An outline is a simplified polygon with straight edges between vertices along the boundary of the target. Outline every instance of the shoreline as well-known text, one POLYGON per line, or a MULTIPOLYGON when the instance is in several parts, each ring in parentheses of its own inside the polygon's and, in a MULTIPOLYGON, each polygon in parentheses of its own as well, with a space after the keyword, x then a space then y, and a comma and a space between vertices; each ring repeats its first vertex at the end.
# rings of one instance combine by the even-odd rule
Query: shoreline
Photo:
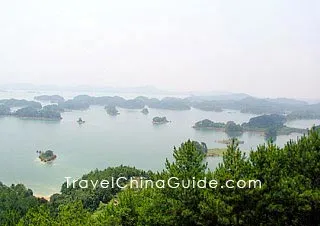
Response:
POLYGON ((44 199, 48 201, 50 201, 50 197, 54 194, 49 195, 45 195, 33 194, 33 196, 40 199, 44 199))

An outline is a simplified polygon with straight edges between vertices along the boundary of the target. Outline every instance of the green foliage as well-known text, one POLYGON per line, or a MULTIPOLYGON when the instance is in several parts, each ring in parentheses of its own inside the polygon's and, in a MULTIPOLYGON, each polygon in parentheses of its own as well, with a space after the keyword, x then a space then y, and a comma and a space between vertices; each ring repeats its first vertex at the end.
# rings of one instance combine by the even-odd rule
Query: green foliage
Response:
POLYGON ((275 141, 277 137, 277 128, 273 127, 269 127, 271 128, 266 129, 265 134, 265 140, 268 140, 275 141))
POLYGON ((35 208, 29 210, 25 216, 19 221, 18 226, 38 225, 42 225, 51 226, 57 225, 50 212, 49 208, 45 205, 42 205, 35 208))
POLYGON ((232 121, 228 121, 225 126, 225 132, 231 137, 235 137, 239 136, 243 133, 243 129, 241 125, 237 124, 236 123, 232 121))
POLYGON ((244 123, 242 126, 245 128, 260 128, 264 129, 272 127, 273 128, 279 128, 283 127, 286 120, 284 116, 275 114, 270 114, 272 115, 264 115, 255 117, 250 119, 248 123, 244 123))
POLYGON ((13 114, 18 117, 36 118, 41 119, 60 120, 62 119, 60 112, 56 111, 53 111, 49 109, 44 108, 46 109, 39 110, 35 108, 31 107, 27 107, 19 109, 13 114))
POLYGON ((4 185, 0 181, 0 225, 14 225, 18 223, 19 219, 25 215, 29 209, 36 207, 42 202, 45 202, 42 200, 40 200, 34 197, 32 191, 21 184, 16 185, 12 185, 8 187, 4 185))
POLYGON ((17 107, 29 107, 37 109, 41 109, 42 107, 42 106, 39 102, 23 100, 13 99, 2 99, 1 101, 0 99, 0 104, 3 104, 10 108, 17 107))
POLYGON ((209 151, 208 150, 206 143, 202 142, 200 143, 196 141, 192 141, 194 146, 203 153, 205 154, 209 151))
MULTIPOLYGON (((100 202, 104 203, 108 203, 120 190, 116 185, 113 189, 110 185, 108 188, 102 188, 99 186, 94 190, 91 184, 88 189, 81 189, 79 186, 79 182, 75 183, 76 187, 74 188, 70 186, 68 189, 66 181, 62 186, 61 190, 61 194, 56 194, 52 196, 50 200, 51 205, 56 209, 59 205, 68 203, 77 200, 81 200, 85 208, 92 211, 96 210, 99 206, 100 202)), ((117 167, 110 167, 106 169, 101 171, 97 170, 93 171, 88 174, 83 176, 79 179, 87 180, 98 181, 106 180, 111 181, 112 177, 116 179, 120 177, 130 178, 135 176, 139 176, 148 177, 148 174, 145 172, 132 167, 124 166, 117 167)))
POLYGON ((166 117, 154 117, 153 120, 153 124, 163 124, 169 122, 166 117))
POLYGON ((307 109, 294 111, 288 114, 286 118, 288 119, 286 120, 295 120, 312 119, 320 119, 320 115, 319 111, 320 107, 313 109, 307 109))
POLYGON ((59 206, 58 215, 54 215, 50 209, 47 205, 42 205, 36 208, 30 209, 24 217, 19 221, 18 225, 21 226, 37 225, 42 226, 80 226, 78 225, 85 226, 89 226, 94 224, 94 220, 91 218, 91 214, 86 210, 83 207, 82 203, 79 201, 75 202, 71 202, 67 204, 59 206))
POLYGON ((114 116, 119 114, 118 109, 117 111, 116 106, 112 105, 109 105, 105 107, 105 109, 109 115, 110 115, 114 116))
POLYGON ((218 129, 225 128, 225 123, 216 123, 208 119, 204 119, 204 120, 194 123, 196 124, 192 127, 194 128, 199 129, 218 129))

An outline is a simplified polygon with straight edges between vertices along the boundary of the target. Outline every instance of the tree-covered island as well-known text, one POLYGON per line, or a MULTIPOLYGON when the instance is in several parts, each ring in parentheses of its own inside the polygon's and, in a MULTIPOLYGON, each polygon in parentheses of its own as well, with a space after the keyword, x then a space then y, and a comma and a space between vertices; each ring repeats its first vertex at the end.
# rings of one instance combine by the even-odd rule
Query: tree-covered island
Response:
POLYGON ((40 120, 61 120, 62 118, 60 113, 61 109, 59 109, 57 105, 53 105, 45 106, 44 107, 39 109, 31 106, 24 107, 20 108, 15 111, 12 111, 10 107, 9 107, 5 104, 0 104, 0 115, 5 116, 13 116, 21 118, 35 119, 40 120))
POLYGON ((39 157, 39 159, 43 162, 50 162, 56 159, 57 156, 52 152, 54 151, 48 150, 44 152, 42 151, 38 151, 39 157))
POLYGON ((109 106, 105 106, 105 110, 108 112, 106 113, 112 116, 115 116, 121 114, 119 112, 114 105, 107 105, 109 106))
POLYGON ((305 129, 293 128, 285 126, 286 118, 285 116, 276 114, 272 114, 268 115, 263 115, 251 118, 248 123, 238 124, 232 121, 225 123, 218 122, 214 122, 208 119, 203 120, 195 123, 193 128, 201 130, 217 130, 226 132, 230 137, 236 137, 240 135, 244 132, 249 132, 247 131, 256 132, 260 132, 265 134, 267 138, 271 137, 275 137, 278 135, 287 135, 293 133, 305 133, 308 131, 305 129))
POLYGON ((144 114, 149 114, 149 112, 148 108, 143 108, 141 112, 144 114))
POLYGON ((169 122, 166 117, 154 117, 152 121, 153 124, 156 125, 165 124, 169 122))

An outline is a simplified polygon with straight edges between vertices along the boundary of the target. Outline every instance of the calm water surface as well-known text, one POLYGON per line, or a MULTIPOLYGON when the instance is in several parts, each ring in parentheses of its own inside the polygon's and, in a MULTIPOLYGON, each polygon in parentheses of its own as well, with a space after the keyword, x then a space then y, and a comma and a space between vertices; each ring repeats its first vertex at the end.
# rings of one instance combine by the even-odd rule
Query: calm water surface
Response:
MULTIPOLYGON (((63 120, 59 122, 28 120, 11 117, 0 117, 0 180, 6 184, 22 183, 31 188, 36 194, 47 195, 58 192, 66 176, 77 177, 97 168, 102 169, 111 166, 128 165, 147 170, 163 170, 166 157, 172 161, 172 151, 174 146, 178 146, 188 139, 206 142, 209 148, 218 147, 226 146, 215 142, 229 137, 223 132, 193 130, 192 126, 195 122, 206 118, 219 122, 225 122, 232 120, 238 123, 246 122, 255 115, 241 113, 230 109, 220 113, 202 111, 194 109, 187 111, 175 111, 150 109, 150 115, 144 115, 138 110, 119 109, 120 115, 114 117, 108 116, 102 106, 93 106, 88 110, 67 112, 62 114, 63 120), (44 164, 38 160, 36 150, 53 150, 58 157, 52 164, 44 164), (164 125, 154 126, 151 119, 156 116, 166 116, 171 122, 164 125), (79 126, 76 121, 80 116, 87 122, 79 126)), ((264 137, 254 133, 244 133, 239 139, 246 142, 240 146, 242 150, 249 150, 264 142, 264 137)), ((316 124, 320 124, 320 120, 300 120, 291 122, 288 125, 302 128, 306 128, 316 124)), ((290 139, 295 139, 300 134, 292 134, 288 136, 278 136, 277 145, 282 146, 290 139)), ((215 168, 222 158, 208 158, 209 168, 215 168)), ((31 100, 35 94, 31 93, 22 93, 31 100)), ((10 95, 3 93, 1 99, 10 95)), ((22 94, 14 94, 15 99, 22 94)))

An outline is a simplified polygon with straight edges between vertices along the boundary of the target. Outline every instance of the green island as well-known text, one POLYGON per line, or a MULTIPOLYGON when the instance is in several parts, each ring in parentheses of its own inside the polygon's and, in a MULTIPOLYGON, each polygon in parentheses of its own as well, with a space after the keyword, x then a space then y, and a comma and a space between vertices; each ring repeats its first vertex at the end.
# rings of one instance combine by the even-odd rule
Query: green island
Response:
POLYGON ((319 164, 320 152, 320 131, 313 127, 308 134, 288 143, 282 149, 271 142, 261 145, 246 155, 239 148, 237 143, 233 142, 224 149, 209 149, 205 155, 206 146, 202 143, 188 140, 173 150, 173 160, 164 162, 164 168, 161 172, 146 171, 127 166, 109 167, 103 170, 96 169, 83 176, 76 181, 74 187, 66 182, 62 184, 60 193, 54 194, 48 199, 34 196, 33 191, 22 184, 13 184, 8 186, 0 182, 0 225, 68 225, 72 226, 113 225, 203 225, 207 226, 216 225, 222 226, 237 225, 299 225, 310 226, 319 225, 320 200, 319 164), (177 183, 193 178, 197 181, 206 178, 203 188, 189 186, 185 187, 179 186, 174 189, 151 186, 155 181, 166 180, 171 177, 178 178, 177 183), (235 188, 227 189, 220 186, 213 188, 209 187, 209 181, 214 180, 222 185, 231 180, 235 181, 244 180, 242 189, 235 188), (205 160, 206 156, 223 156, 221 165, 212 171, 208 170, 205 160), (110 181, 115 180, 120 179, 120 187, 102 186, 101 181, 110 181), (121 188, 130 182, 120 178, 140 178, 137 184, 131 187, 121 188), (86 181, 98 182, 98 186, 94 187, 93 183, 86 183, 86 181), (251 184, 247 179, 251 179, 255 182, 251 184), (88 184, 88 189, 82 188, 88 184))
POLYGON ((278 135, 288 135, 292 133, 300 133, 302 134, 307 132, 307 129, 294 128, 285 126, 285 123, 287 120, 285 116, 276 114, 272 114, 268 115, 263 115, 251 118, 248 123, 238 124, 232 121, 225 123, 218 122, 214 122, 208 119, 203 120, 195 123, 194 128, 200 130, 215 130, 222 131, 226 132, 229 136, 234 137, 240 136, 244 132, 256 132, 264 134, 267 139, 276 137, 278 135))
POLYGON ((39 155, 39 159, 43 162, 50 162, 56 159, 57 156, 52 152, 54 151, 48 150, 44 152, 40 151, 37 151, 37 152, 39 155))
POLYGON ((12 116, 20 118, 28 119, 43 120, 60 121, 62 118, 60 112, 62 111, 58 109, 57 105, 44 106, 43 108, 36 108, 31 106, 19 108, 19 109, 13 112, 12 113, 11 108, 6 105, 2 104, 2 106, 0 103, 0 116, 12 116))
POLYGON ((109 105, 105 107, 105 110, 108 112, 106 113, 112 116, 115 116, 121 114, 119 112, 114 105, 109 105))
POLYGON ((144 114, 149 114, 149 110, 147 108, 143 108, 141 112, 144 114))
POLYGON ((80 117, 77 121, 78 124, 80 125, 85 123, 85 121, 80 117))
POLYGON ((225 128, 225 123, 217 123, 212 121, 208 119, 204 119, 204 120, 194 123, 196 124, 192 127, 194 128, 197 129, 212 130, 210 129, 220 130, 225 128))
POLYGON ((166 117, 154 117, 152 121, 152 122, 154 125, 158 125, 165 124, 169 122, 166 117))

